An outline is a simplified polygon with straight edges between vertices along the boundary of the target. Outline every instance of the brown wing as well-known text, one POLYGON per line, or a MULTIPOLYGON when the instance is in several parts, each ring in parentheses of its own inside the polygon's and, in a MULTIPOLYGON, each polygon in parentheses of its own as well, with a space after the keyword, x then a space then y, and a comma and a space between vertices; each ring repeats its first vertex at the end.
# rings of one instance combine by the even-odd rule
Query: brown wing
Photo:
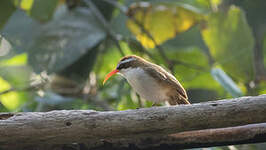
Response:
MULTIPOLYGON (((169 102, 171 105, 182 104, 190 104, 188 100, 187 100, 188 98, 186 92, 182 86, 176 78, 161 67, 157 65, 155 66, 157 67, 145 67, 146 72, 148 73, 156 79, 158 79, 158 82, 160 82, 166 86, 168 86, 170 85, 174 91, 173 90, 169 91, 169 95, 171 99, 169 102)), ((152 64, 150 65, 154 65, 156 64, 152 64)))

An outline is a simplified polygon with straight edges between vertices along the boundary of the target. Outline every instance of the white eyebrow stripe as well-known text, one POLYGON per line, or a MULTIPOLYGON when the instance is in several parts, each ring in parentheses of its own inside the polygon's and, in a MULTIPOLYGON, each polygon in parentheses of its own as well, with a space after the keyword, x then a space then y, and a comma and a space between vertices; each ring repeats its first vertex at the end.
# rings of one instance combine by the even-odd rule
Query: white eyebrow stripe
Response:
POLYGON ((125 63, 135 60, 137 59, 133 58, 129 58, 127 59, 126 59, 122 61, 118 64, 118 66, 125 63))

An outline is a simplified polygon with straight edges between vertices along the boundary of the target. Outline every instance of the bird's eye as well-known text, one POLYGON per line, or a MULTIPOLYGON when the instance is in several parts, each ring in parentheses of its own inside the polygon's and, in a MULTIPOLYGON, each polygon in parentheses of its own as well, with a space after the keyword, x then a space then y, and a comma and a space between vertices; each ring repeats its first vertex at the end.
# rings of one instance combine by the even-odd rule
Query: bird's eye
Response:
POLYGON ((133 57, 126 57, 122 59, 117 66, 117 68, 115 69, 122 70, 120 69, 125 69, 131 66, 132 61, 133 61, 137 60, 133 57))
POLYGON ((123 68, 123 64, 121 64, 119 63, 116 69, 121 70, 123 68))
POLYGON ((128 62, 120 62, 117 67, 118 70, 125 69, 129 67, 130 67, 130 63, 128 62))

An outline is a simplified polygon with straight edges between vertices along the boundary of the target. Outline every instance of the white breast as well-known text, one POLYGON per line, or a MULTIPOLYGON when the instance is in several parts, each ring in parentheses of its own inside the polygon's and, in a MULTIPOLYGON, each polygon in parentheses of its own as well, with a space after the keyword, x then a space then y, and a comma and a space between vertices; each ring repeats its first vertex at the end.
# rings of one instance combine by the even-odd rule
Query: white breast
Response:
POLYGON ((149 76, 142 68, 138 67, 136 68, 134 68, 122 69, 120 72, 127 80, 129 83, 138 94, 143 98, 147 100, 153 101, 159 103, 157 102, 162 102, 167 100, 166 94, 166 90, 160 87, 156 81, 152 78, 154 77, 149 76))

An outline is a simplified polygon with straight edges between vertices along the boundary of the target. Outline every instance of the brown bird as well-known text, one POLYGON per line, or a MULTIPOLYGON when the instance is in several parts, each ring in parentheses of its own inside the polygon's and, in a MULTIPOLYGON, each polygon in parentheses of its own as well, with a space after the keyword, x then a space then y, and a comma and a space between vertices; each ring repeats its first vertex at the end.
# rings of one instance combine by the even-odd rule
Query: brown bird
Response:
POLYGON ((132 56, 127 56, 122 58, 119 62, 117 66, 113 71, 106 75, 104 82, 103 80, 103 85, 113 74, 119 73, 127 79, 128 83, 132 86, 136 93, 137 93, 143 98, 147 100, 153 101, 155 104, 163 102, 167 102, 171 105, 184 104, 190 104, 185 90, 176 78, 171 74, 161 67, 142 58, 134 55, 130 55, 132 56))

